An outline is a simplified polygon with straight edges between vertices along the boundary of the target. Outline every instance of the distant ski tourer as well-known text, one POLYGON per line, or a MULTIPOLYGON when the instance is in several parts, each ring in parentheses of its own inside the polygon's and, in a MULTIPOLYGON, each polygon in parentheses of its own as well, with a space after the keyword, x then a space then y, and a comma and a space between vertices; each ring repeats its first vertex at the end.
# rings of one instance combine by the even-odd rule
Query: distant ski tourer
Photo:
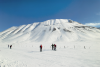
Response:
POLYGON ((52 45, 52 51, 54 49, 54 45, 52 43, 51 47, 52 45))
POLYGON ((40 45, 40 52, 42 52, 42 45, 40 45))
POLYGON ((56 44, 54 44, 54 49, 56 52, 56 44))

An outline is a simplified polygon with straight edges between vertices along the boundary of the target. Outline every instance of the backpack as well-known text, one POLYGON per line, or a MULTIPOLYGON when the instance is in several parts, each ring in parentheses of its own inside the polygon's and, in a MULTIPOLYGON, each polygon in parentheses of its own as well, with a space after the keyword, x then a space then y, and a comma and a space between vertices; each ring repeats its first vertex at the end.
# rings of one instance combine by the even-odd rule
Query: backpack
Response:
POLYGON ((42 45, 40 45, 40 48, 42 48, 42 45))

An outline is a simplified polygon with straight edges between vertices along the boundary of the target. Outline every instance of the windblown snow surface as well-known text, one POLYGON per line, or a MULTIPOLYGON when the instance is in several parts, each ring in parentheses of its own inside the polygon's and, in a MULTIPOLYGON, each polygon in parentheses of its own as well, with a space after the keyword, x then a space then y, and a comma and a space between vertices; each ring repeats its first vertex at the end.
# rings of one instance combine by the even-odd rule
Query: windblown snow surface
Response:
POLYGON ((100 30, 94 27, 86 26, 77 22, 71 20, 63 19, 51 19, 53 20, 49 20, 42 22, 38 22, 31 24, 26 25, 22 25, 18 27, 12 27, 2 32, 0 32, 0 67, 100 67, 100 30), (56 51, 52 50, 52 46, 51 48, 52 43, 57 45, 57 49, 56 51), (41 43, 43 46, 42 52, 40 52, 40 48, 39 47, 41 43), (11 45, 12 45, 12 49, 8 48, 8 44, 11 45))

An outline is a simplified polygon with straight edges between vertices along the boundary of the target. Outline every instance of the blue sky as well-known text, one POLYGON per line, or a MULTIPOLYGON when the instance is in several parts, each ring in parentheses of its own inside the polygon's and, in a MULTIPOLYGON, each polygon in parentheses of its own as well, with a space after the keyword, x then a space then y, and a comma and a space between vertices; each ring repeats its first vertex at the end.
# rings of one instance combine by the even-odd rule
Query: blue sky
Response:
POLYGON ((71 19, 80 23, 92 26, 99 27, 100 27, 100 0, 0 0, 0 32, 1 32, 13 26, 18 26, 26 24, 30 24, 36 22, 41 22, 51 19, 71 19))

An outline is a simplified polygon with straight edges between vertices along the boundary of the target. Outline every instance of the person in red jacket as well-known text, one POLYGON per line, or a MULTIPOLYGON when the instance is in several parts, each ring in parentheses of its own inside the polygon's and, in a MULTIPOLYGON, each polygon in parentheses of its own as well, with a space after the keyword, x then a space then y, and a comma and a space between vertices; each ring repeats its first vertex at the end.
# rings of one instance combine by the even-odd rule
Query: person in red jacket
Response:
POLYGON ((40 45, 40 52, 42 52, 42 45, 40 45))
POLYGON ((56 50, 56 44, 54 44, 54 50, 56 50))

